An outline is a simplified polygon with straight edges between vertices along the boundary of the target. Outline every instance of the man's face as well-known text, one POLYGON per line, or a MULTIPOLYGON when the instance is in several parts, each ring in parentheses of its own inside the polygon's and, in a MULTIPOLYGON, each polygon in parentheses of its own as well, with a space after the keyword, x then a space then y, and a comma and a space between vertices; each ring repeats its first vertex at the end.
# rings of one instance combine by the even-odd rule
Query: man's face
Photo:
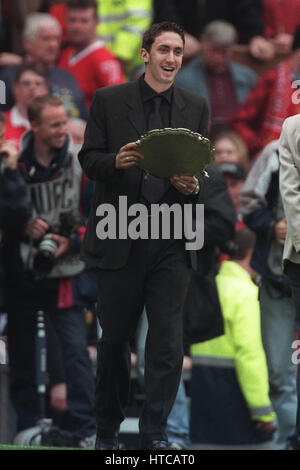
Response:
POLYGON ((244 180, 238 179, 229 175, 225 175, 226 184, 227 184, 228 191, 232 200, 236 213, 238 213, 240 209, 241 204, 240 197, 240 193, 242 189, 244 184, 244 180))
POLYGON ((202 57, 205 64, 208 69, 216 73, 223 73, 227 70, 228 64, 231 58, 231 47, 227 46, 222 46, 218 44, 204 39, 202 42, 202 57))
POLYGON ((84 138, 85 128, 81 125, 75 123, 71 121, 68 121, 68 131, 72 138, 74 144, 76 145, 80 145, 82 146, 84 142, 84 138))
POLYGON ((148 52, 144 49, 141 50, 141 56, 146 66, 145 73, 145 78, 148 84, 154 89, 163 87, 167 88, 171 86, 182 64, 183 54, 184 48, 182 39, 179 34, 167 31, 169 32, 164 32, 157 36, 151 48, 150 52, 148 52))
POLYGON ((79 9, 73 9, 69 8, 67 15, 67 33, 69 42, 74 46, 78 46, 85 47, 95 37, 95 33, 97 25, 97 20, 94 8, 89 8, 81 10, 79 9))
POLYGON ((66 141, 67 135, 67 129, 68 123, 67 114, 64 106, 60 106, 46 105, 43 110, 40 117, 39 122, 35 121, 31 123, 31 126, 35 136, 38 140, 50 149, 55 150, 61 149, 64 145, 66 141))
POLYGON ((48 67, 55 64, 60 51, 61 39, 61 35, 58 29, 49 27, 51 28, 40 28, 37 33, 35 38, 31 40, 27 38, 24 41, 25 50, 35 62, 41 63, 48 67))
POLYGON ((214 154, 215 162, 217 165, 225 162, 228 163, 228 162, 235 163, 240 163, 239 153, 237 148, 234 144, 229 138, 225 137, 224 138, 220 138, 215 142, 214 146, 215 150, 214 154))
POLYGON ((39 96, 43 96, 48 94, 48 87, 45 79, 43 76, 39 75, 32 71, 25 71, 20 77, 17 83, 14 84, 13 91, 16 103, 26 108, 31 100, 39 96))

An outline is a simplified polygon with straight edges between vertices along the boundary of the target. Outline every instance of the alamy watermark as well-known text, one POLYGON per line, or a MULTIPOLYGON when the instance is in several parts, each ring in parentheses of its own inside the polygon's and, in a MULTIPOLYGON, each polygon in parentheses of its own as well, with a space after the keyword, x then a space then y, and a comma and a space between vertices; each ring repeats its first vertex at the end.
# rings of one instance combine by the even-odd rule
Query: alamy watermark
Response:
POLYGON ((127 200, 127 196, 119 196, 119 206, 117 212, 114 205, 107 203, 100 204, 97 208, 95 216, 102 217, 96 227, 96 235, 100 240, 111 239, 162 239, 186 239, 185 246, 186 250, 198 250, 202 248, 204 243, 204 204, 184 204, 183 206, 177 203, 170 205, 164 203, 160 204, 151 204, 149 209, 145 204, 137 203, 128 206, 127 200))
POLYGON ((4 81, 0 80, 0 104, 6 104, 6 85, 4 81))
POLYGON ((294 340, 291 346, 292 349, 296 349, 292 354, 292 355, 291 359, 293 364, 296 365, 300 364, 300 359, 299 354, 300 356, 300 350, 299 348, 300 344, 300 340, 294 340))
POLYGON ((291 87, 296 89, 292 94, 291 99, 293 104, 299 104, 300 102, 300 80, 294 80, 291 85, 291 87))

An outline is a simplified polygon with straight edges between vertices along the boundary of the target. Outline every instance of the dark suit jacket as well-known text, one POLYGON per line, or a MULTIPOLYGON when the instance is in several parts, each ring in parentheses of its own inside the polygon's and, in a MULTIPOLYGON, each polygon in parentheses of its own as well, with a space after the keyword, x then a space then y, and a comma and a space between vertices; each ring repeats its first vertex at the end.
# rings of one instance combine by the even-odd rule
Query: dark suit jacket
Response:
MULTIPOLYGON (((96 185, 85 237, 82 250, 83 258, 93 266, 103 269, 119 269, 126 264, 131 243, 130 238, 119 240, 99 240, 96 235, 96 226, 100 219, 96 215, 97 208, 100 204, 107 203, 113 205, 118 214, 119 196, 123 195, 127 196, 128 206, 139 201, 140 190, 143 174, 139 168, 135 167, 125 170, 119 170, 115 168, 115 157, 121 147, 130 142, 136 141, 147 131, 139 85, 137 81, 115 86, 102 88, 95 93, 92 104, 86 131, 84 144, 79 154, 79 160, 86 175, 91 179, 96 181, 96 185)), ((184 127, 203 135, 207 134, 208 110, 205 100, 201 97, 179 88, 175 86, 174 91, 171 114, 171 127, 184 127)), ((170 185, 164 201, 171 204, 188 202, 187 198, 170 185)))

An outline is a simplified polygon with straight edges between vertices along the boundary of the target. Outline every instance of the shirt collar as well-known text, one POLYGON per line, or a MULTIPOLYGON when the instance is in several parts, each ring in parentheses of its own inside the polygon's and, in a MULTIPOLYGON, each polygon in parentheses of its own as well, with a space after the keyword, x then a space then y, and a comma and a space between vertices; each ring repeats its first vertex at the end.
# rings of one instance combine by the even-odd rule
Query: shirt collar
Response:
POLYGON ((14 128, 15 127, 25 127, 27 130, 30 129, 30 125, 29 121, 20 114, 17 108, 17 106, 14 106, 11 111, 11 122, 14 128))
POLYGON ((173 84, 166 90, 162 93, 159 94, 148 85, 144 78, 144 73, 139 79, 142 98, 143 103, 152 99, 156 96, 162 96, 167 100, 170 105, 171 105, 174 86, 173 84))
POLYGON ((36 173, 39 175, 41 171, 44 175, 46 173, 52 175, 56 173, 70 162, 70 156, 68 150, 70 139, 68 134, 65 144, 62 149, 59 149, 54 152, 53 158, 48 168, 40 164, 37 158, 34 147, 34 139, 33 135, 30 135, 26 146, 22 152, 19 160, 25 164, 29 177, 33 179, 33 181, 36 177, 39 181, 39 176, 35 177, 36 173))

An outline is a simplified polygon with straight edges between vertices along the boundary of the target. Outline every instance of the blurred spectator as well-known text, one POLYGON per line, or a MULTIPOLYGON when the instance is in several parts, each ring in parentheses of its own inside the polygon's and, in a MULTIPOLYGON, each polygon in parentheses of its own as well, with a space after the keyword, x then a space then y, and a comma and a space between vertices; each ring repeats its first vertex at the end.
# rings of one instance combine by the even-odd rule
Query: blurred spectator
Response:
MULTIPOLYGON (((98 20, 97 35, 120 61, 127 78, 134 79, 139 75, 143 64, 140 57, 141 39, 146 29, 150 26, 152 19, 152 0, 124 0, 120 3, 113 0, 96 0, 98 20)), ((60 22, 63 30, 63 37, 67 40, 66 27, 66 16, 67 6, 64 2, 54 6, 50 9, 50 13, 60 22)))
POLYGON ((137 78, 143 68, 143 64, 141 60, 140 51, 142 43, 141 39, 144 33, 149 27, 152 21, 152 6, 153 0, 126 0, 122 2, 115 2, 112 0, 97 0, 98 8, 99 25, 97 31, 100 37, 117 58, 121 61, 124 70, 128 77, 132 79, 137 78))
POLYGON ((189 62, 178 74, 176 78, 177 85, 202 96, 207 100, 210 108, 210 119, 212 128, 216 125, 227 124, 240 104, 246 100, 247 96, 255 84, 257 79, 256 74, 249 68, 231 61, 232 47, 237 42, 237 34, 234 27, 230 24, 223 21, 214 21, 205 26, 201 39, 201 55, 189 62))
POLYGON ((228 191, 234 206, 237 217, 240 219, 240 204, 241 206, 240 198, 240 194, 242 187, 243 189, 244 182, 246 178, 246 174, 244 168, 239 163, 227 162, 223 162, 218 165, 218 167, 224 176, 227 185, 228 191))
POLYGON ((85 96, 87 108, 90 107, 94 93, 98 88, 123 83, 125 79, 119 62, 104 45, 102 41, 97 39, 96 33, 97 23, 97 5, 95 0, 69 0, 67 7, 67 35, 69 46, 62 50, 59 62, 60 66, 72 73, 76 78, 85 96))
POLYGON ((300 22, 300 0, 262 0, 263 6, 264 34, 266 38, 271 38, 278 52, 283 53, 289 52, 292 45, 294 34, 300 22))
POLYGON ((191 345, 192 362, 191 405, 191 431, 192 449, 224 449, 228 448, 245 449, 271 449, 275 415, 272 409, 268 394, 268 377, 266 360, 261 339, 258 288, 251 279, 253 272, 250 266, 250 261, 254 246, 255 236, 247 227, 236 232, 235 241, 238 248, 236 254, 228 261, 224 261, 216 278, 217 286, 225 324, 225 334, 215 339, 191 345))
POLYGON ((254 57, 261 60, 270 60, 274 55, 274 47, 271 42, 263 37, 264 29, 262 11, 262 5, 260 0, 204 0, 199 2, 198 0, 164 0, 154 0, 154 21, 157 22, 165 20, 174 21, 180 25, 188 34, 187 48, 185 51, 185 57, 189 59, 198 54, 201 47, 197 42, 199 36, 202 32, 205 25, 215 20, 223 20, 227 21, 235 26, 240 36, 240 40, 249 44, 249 52, 254 57))
POLYGON ((260 298, 262 338, 268 364, 270 388, 270 398, 277 416, 277 430, 275 436, 275 442, 277 450, 285 450, 289 438, 295 433, 297 403, 296 384, 296 369, 291 360, 291 346, 296 337, 295 320, 295 309, 289 279, 284 275, 281 264, 283 251, 283 245, 286 234, 286 222, 279 187, 279 172, 278 139, 268 144, 256 160, 247 178, 241 193, 241 211, 246 225, 256 233, 256 242, 254 251, 251 261, 251 265, 261 277, 260 286, 260 298))
POLYGON ((68 131, 70 134, 72 138, 74 145, 82 146, 84 141, 84 136, 86 125, 86 121, 83 120, 78 118, 72 118, 68 120, 68 131))
MULTIPOLYGON (((30 13, 38 11, 42 3, 42 0, 13 0, 15 1, 7 0, 2 0, 2 5, 4 18, 5 22, 9 27, 8 36, 6 44, 6 49, 15 54, 22 55, 24 52, 22 41, 22 32, 24 25, 25 19, 30 13)), ((2 62, 1 65, 5 65, 2 62)))
POLYGON ((240 164, 243 168, 246 174, 247 174, 250 168, 250 163, 247 148, 242 138, 236 133, 230 130, 226 130, 221 132, 215 137, 213 141, 214 153, 214 160, 216 165, 219 165, 221 163, 236 163, 240 164))
MULTIPOLYGON (((78 117, 87 118, 87 111, 84 100, 84 96, 74 76, 69 72, 55 65, 59 54, 61 38, 61 29, 59 23, 50 15, 46 13, 33 13, 27 16, 23 32, 23 41, 26 54, 24 60, 26 62, 33 62, 44 66, 48 85, 52 95, 60 97, 63 101, 66 108, 67 112, 70 117, 78 117)), ((6 105, 1 105, 1 110, 7 110, 11 108, 13 104, 12 85, 17 66, 12 67, 4 68, 0 71, 0 79, 4 81, 6 85, 6 105)))
MULTIPOLYGON (((86 329, 85 316, 79 290, 79 279, 85 268, 79 257, 80 245, 84 230, 79 210, 82 185, 82 172, 73 149, 71 140, 67 133, 67 115, 62 101, 56 97, 45 96, 36 98, 30 103, 28 114, 32 129, 22 137, 21 151, 19 165, 26 182, 32 204, 32 215, 25 228, 25 234, 20 244, 13 236, 7 243, 5 256, 8 268, 7 281, 8 343, 11 374, 11 397, 17 413, 18 421, 18 432, 36 425, 37 413, 37 401, 35 381, 34 356, 35 315, 38 310, 43 310, 53 325, 61 346, 66 374, 68 412, 70 417, 69 430, 82 439, 89 438, 94 439, 95 427, 95 420, 93 412, 94 396, 94 377, 86 345, 86 329), (47 249, 53 256, 45 256, 41 244, 46 241, 47 249)), ((85 296, 90 286, 86 285, 84 291, 85 296)))
POLYGON ((13 142, 17 149, 19 149, 19 145, 22 134, 26 131, 30 129, 30 125, 27 112, 28 106, 32 99, 38 96, 48 95, 48 89, 43 68, 37 64, 25 63, 18 68, 15 75, 13 86, 13 92, 15 103, 12 109, 6 113, 6 140, 13 142))
POLYGON ((264 74, 260 78, 244 104, 238 109, 232 120, 232 126, 235 131, 239 133, 244 140, 249 150, 251 157, 255 157, 268 143, 279 138, 283 122, 286 117, 294 115, 300 111, 300 107, 298 103, 299 99, 294 100, 294 96, 297 92, 293 86, 294 80, 299 80, 300 74, 300 28, 298 28, 295 34, 292 47, 293 54, 286 60, 281 63, 275 68, 264 74))
POLYGON ((4 251, 3 241, 5 232, 15 231, 15 237, 17 232, 21 232, 23 225, 30 217, 30 204, 27 196, 25 183, 18 169, 18 152, 12 143, 5 141, 5 115, 0 111, 0 312, 4 306, 4 286, 5 276, 3 255, 4 251))

